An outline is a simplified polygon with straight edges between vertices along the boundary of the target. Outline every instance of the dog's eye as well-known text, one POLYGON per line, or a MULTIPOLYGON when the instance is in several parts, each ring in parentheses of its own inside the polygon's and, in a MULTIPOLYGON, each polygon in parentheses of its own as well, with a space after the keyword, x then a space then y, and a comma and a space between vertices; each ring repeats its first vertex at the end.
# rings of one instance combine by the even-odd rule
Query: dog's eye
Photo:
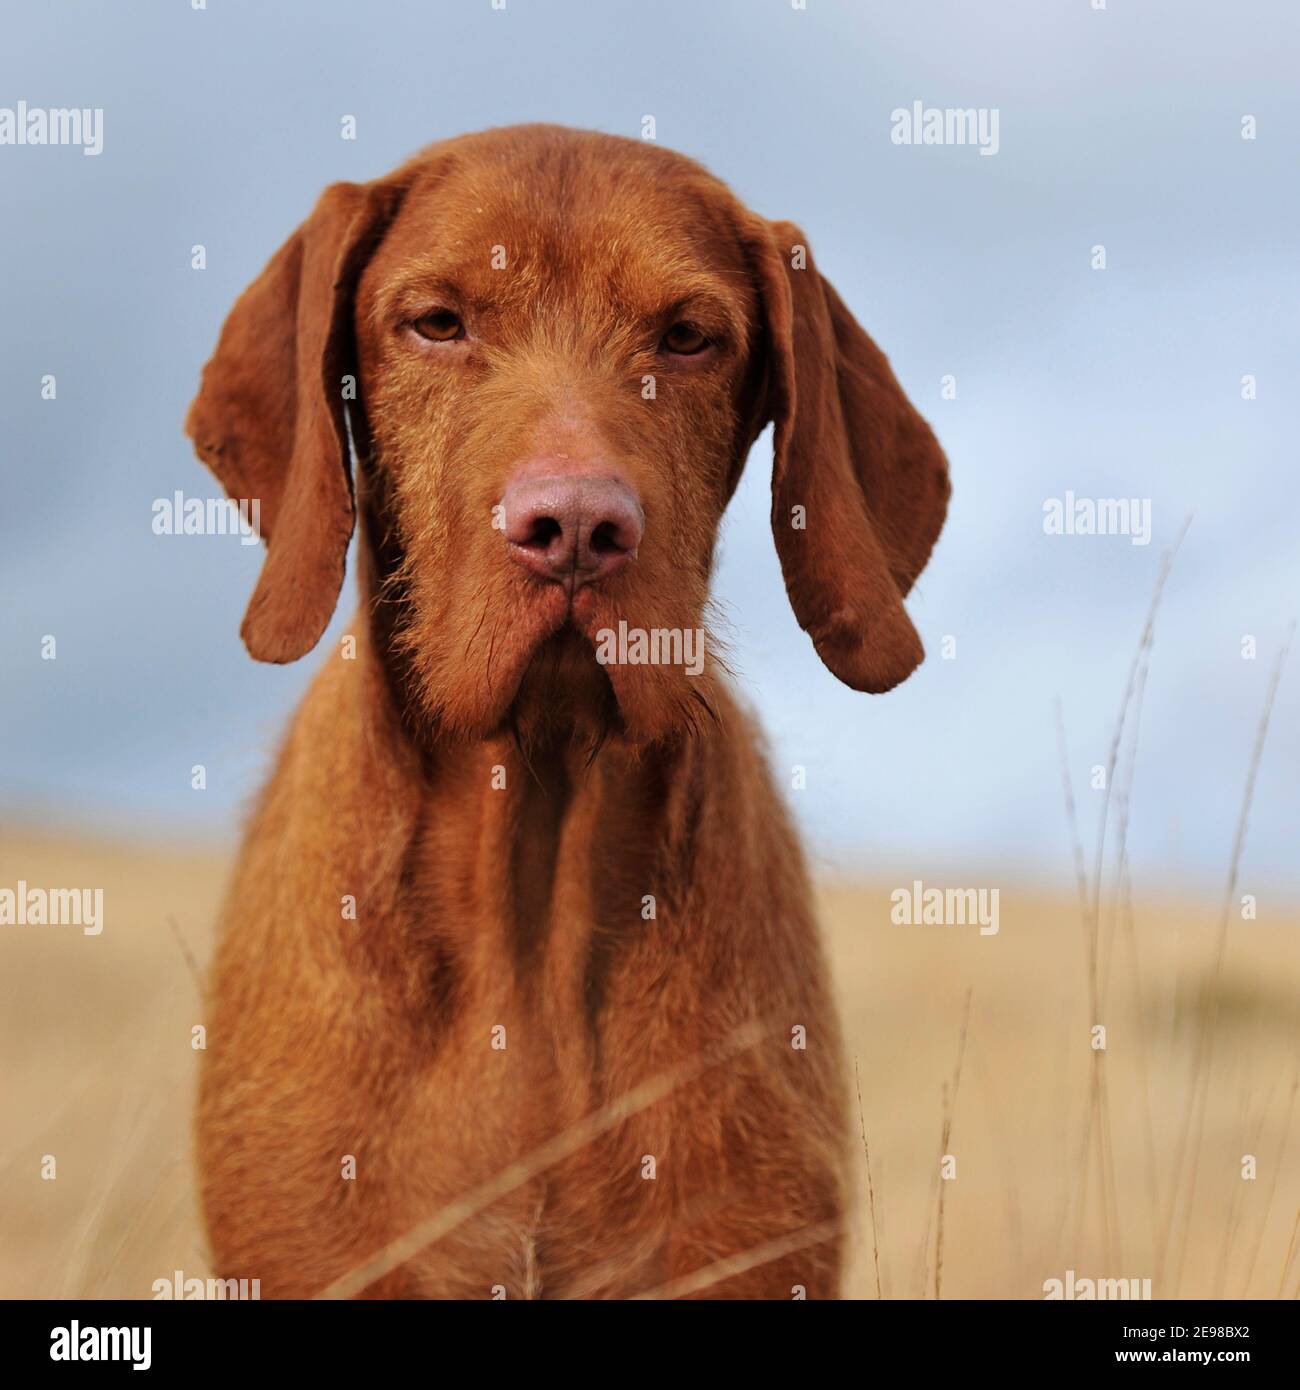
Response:
POLYGON ((413 325, 417 333, 429 340, 439 342, 448 342, 464 336, 464 328, 460 319, 449 310, 437 310, 414 321, 413 325))
POLYGON ((663 338, 663 346, 667 351, 680 355, 693 355, 703 350, 708 344, 708 339, 690 322, 679 322, 671 326, 663 338))

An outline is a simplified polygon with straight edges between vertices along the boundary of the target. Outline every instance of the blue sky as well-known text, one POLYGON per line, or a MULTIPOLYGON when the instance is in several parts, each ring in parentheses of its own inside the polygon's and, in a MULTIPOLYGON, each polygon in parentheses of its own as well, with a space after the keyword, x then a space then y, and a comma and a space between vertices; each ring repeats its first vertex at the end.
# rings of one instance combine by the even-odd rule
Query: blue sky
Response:
MULTIPOLYGON (((424 143, 468 129, 542 119, 636 136, 651 113, 661 142, 700 158, 761 213, 801 223, 826 274, 882 348, 949 453, 955 490, 947 528, 909 606, 931 653, 920 673, 889 697, 843 690, 820 665, 787 608, 766 520, 770 440, 759 441, 725 525, 715 594, 744 692, 764 720, 778 774, 806 766, 808 789, 790 794, 818 864, 899 878, 1010 875, 1068 882, 1069 864, 1052 702, 1063 701, 1074 782, 1089 835, 1099 807, 1088 770, 1102 762, 1163 549, 1193 515, 1163 601, 1147 686, 1130 837, 1139 876, 1172 884, 1221 882, 1272 659, 1300 605, 1296 365, 1300 19, 1292 5, 1024 0, 998 4, 654 3, 259 4, 214 0, 200 13, 177 3, 30 5, 6 18, 0 105, 103 107, 104 151, 0 146, 0 386, 4 507, 0 511, 0 817, 230 836, 321 653, 285 670, 253 664, 237 635, 261 553, 227 538, 159 538, 149 531, 154 498, 210 490, 180 424, 225 312, 330 181, 378 176, 424 143), (1043 534, 1043 503, 1065 495, 1151 499, 1152 541, 1043 534), (914 104, 998 110, 1000 151, 891 143, 891 111, 914 104), (209 767, 208 791, 190 790, 193 763, 209 767), (39 659, 44 634, 58 636, 57 661, 39 659), (208 269, 189 268, 194 243, 207 246, 208 269), (40 399, 44 374, 57 376, 57 400, 40 399), (339 138, 346 114, 357 117, 357 140, 339 138)), ((1251 822, 1245 880, 1300 889, 1300 648, 1281 684, 1251 822)))

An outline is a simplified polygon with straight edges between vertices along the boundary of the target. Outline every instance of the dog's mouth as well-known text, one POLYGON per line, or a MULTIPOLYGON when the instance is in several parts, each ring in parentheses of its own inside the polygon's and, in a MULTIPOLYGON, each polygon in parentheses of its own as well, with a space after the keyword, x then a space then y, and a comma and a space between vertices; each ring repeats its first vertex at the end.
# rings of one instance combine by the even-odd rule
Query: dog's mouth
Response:
POLYGON ((421 624, 412 624, 401 636, 402 645, 415 656, 421 702, 438 727, 462 737, 483 738, 506 732, 600 746, 609 737, 645 744, 702 731, 717 719, 718 697, 713 649, 705 660, 704 629, 692 623, 692 606, 640 587, 635 594, 598 584, 580 585, 571 596, 560 584, 530 584, 481 594, 471 634, 463 644, 448 645, 421 624))
POLYGON ((532 660, 537 661, 562 638, 570 639, 562 644, 567 652, 571 647, 576 651, 583 643, 594 660, 596 634, 610 605, 602 592, 590 585, 575 586, 551 582, 543 584, 531 583, 520 599, 513 621, 523 646, 530 650, 532 660))
POLYGON ((573 620, 568 619, 535 647, 507 713, 507 722, 517 729, 535 732, 543 728, 596 742, 622 727, 617 700, 607 671, 598 663, 593 645, 573 620))
POLYGON ((602 619, 597 610, 610 606, 589 586, 580 586, 573 590, 558 584, 549 585, 521 605, 519 618, 524 644, 531 648, 525 675, 542 673, 551 685, 561 682, 585 685, 592 671, 603 675, 597 656, 596 638, 602 619))
POLYGON ((519 730, 533 731, 544 728, 598 745, 608 737, 625 737, 637 742, 669 738, 696 730, 715 718, 715 681, 706 658, 704 628, 660 626, 651 620, 643 627, 620 600, 598 585, 580 587, 571 596, 559 588, 542 595, 529 613, 528 656, 521 666, 517 690, 506 706, 505 723, 519 730))

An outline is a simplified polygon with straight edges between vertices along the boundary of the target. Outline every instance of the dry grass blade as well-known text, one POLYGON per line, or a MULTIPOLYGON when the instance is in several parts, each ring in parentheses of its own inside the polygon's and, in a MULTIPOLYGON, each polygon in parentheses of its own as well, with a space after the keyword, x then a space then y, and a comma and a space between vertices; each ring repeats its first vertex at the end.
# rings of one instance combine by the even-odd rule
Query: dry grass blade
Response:
POLYGON ((869 1145, 867 1136, 861 1090, 858 1060, 855 1055, 855 1080, 862 1137, 866 1162, 873 1256, 877 1299, 883 1298, 879 1256, 879 1239, 876 1216, 873 1179, 869 1145))
POLYGON ((678 1299, 691 1296, 762 1265, 833 1238, 843 1229, 841 1220, 831 1220, 775 1239, 751 1250, 727 1257, 690 1274, 646 1292, 634 1295, 631 1301, 678 1299))
POLYGON ((99 1249, 99 1236, 118 1190, 128 1181, 137 1155, 152 1134, 152 1124, 169 1097, 161 1095, 146 1096, 134 1107, 127 1106, 131 1092, 124 1092, 115 1115, 111 1131, 112 1141, 107 1148, 113 1159, 102 1171, 99 1181, 83 1209, 78 1230, 65 1265, 63 1279, 58 1297, 62 1299, 86 1295, 93 1286, 90 1276, 90 1265, 99 1249))
MULTIPOLYGON (((1241 1223, 1241 1211, 1245 1201, 1246 1181, 1233 1183, 1225 1217, 1222 1248, 1216 1263, 1213 1297, 1217 1300, 1223 1299, 1225 1285, 1241 1223)), ((1249 1154, 1257 1154, 1266 1118, 1271 1111, 1271 1104, 1276 1085, 1276 1076, 1252 1125, 1246 1126, 1243 1120, 1239 1122, 1242 1131, 1246 1133, 1246 1149, 1249 1154)), ((1249 1112, 1249 1089, 1243 1092, 1245 1110, 1249 1112)))
POLYGON ((1198 1179, 1199 1161, 1210 1075, 1213 1066, 1221 979, 1231 907, 1237 891, 1241 863, 1255 788, 1275 699, 1297 624, 1291 623, 1272 670, 1250 760, 1237 823, 1217 932, 1214 960, 1209 983, 1209 1003, 1199 1028, 1193 1068, 1194 1085, 1176 1158, 1178 1176, 1171 1187, 1170 1208, 1164 1235, 1164 1250, 1172 1235, 1183 1165, 1190 1164, 1183 1229, 1174 1288, 1176 1292, 1182 1277, 1198 1179))
POLYGON ((364 1263, 341 1276, 316 1296, 323 1299, 345 1299, 355 1296, 464 1222, 635 1114, 649 1108, 678 1088, 771 1035, 772 1029, 755 1021, 737 1028, 725 1042, 688 1065, 654 1077, 573 1125, 456 1201, 449 1204, 389 1244, 364 1263))
POLYGON ((1244 1296, 1249 1291, 1268 1222, 1287 1148, 1297 1093, 1300 1089, 1300 1068, 1297 1068, 1293 1078, 1285 1120, 1276 1160, 1274 1164, 1267 1198, 1241 1288, 1244 1296))
MULTIPOLYGON (((1127 775, 1121 799, 1115 915, 1122 929, 1129 960, 1129 979, 1134 995, 1136 1046, 1135 1055, 1140 1084, 1147 1183, 1147 1200, 1152 1248, 1158 1248, 1161 1202, 1148 1062, 1147 1012, 1137 940, 1133 899, 1133 883, 1128 852, 1128 831, 1142 712, 1150 662, 1148 653, 1140 674, 1127 775)), ((1109 953, 1103 975, 1104 983, 1109 980, 1109 953)), ((1117 928, 1113 923, 1111 936, 1112 942, 1117 928)))
MULTIPOLYGON (((1090 1017, 1092 1027, 1101 1021, 1100 921, 1104 863, 1111 798, 1129 709, 1135 694, 1142 665, 1151 646, 1161 599, 1176 557, 1192 521, 1188 516, 1170 548, 1162 556, 1156 581, 1118 710, 1105 767, 1105 778, 1093 859, 1093 872, 1084 909, 1084 925, 1090 1017)), ((1075 1245, 1081 1236, 1088 1195, 1092 1141, 1095 1137, 1098 1149, 1099 1194, 1108 1263, 1114 1259, 1116 1246, 1122 1243, 1113 1148, 1111 1141, 1108 1090, 1103 1066, 1104 1050, 1092 1050, 1089 1098, 1080 1149, 1078 1200, 1075 1227, 1075 1245)))
MULTIPOLYGON (((940 1160, 950 1151, 952 1136, 952 1116, 957 1109, 957 1092, 961 1090, 962 1066, 966 1058, 966 1042, 970 1029, 970 996, 973 990, 966 990, 966 1005, 962 1015, 961 1039, 957 1046, 957 1065, 952 1073, 952 1087, 944 1086, 944 1126, 940 1160)), ((944 1198, 947 1193, 947 1182, 940 1176, 939 1191, 939 1209, 934 1227, 934 1298, 943 1298, 944 1256, 944 1198)))
MULTIPOLYGON (((184 1157, 175 1157, 161 1167, 147 1187, 144 1198, 138 1202, 133 1213, 108 1260, 87 1296, 94 1298, 106 1297, 105 1291, 130 1245, 137 1238, 146 1217, 154 1211, 157 1195, 164 1182, 175 1169, 186 1161, 184 1157)), ((192 1201, 192 1193, 185 1189, 174 1200, 164 1219, 165 1224, 173 1221, 178 1213, 192 1201)))
POLYGON ((1297 1247, 1297 1238, 1300 1234, 1300 1209, 1298 1209, 1287 1250, 1278 1287, 1277 1296, 1280 1299, 1284 1297, 1284 1289, 1297 1247))
POLYGON ((1080 908, 1086 919, 1088 895, 1084 851, 1078 822, 1076 805, 1072 787, 1068 750, 1062 702, 1059 696, 1054 701, 1063 792, 1074 857, 1077 890, 1080 908))
POLYGON ((201 972, 195 958, 189 948, 182 935, 178 924, 173 916, 169 915, 165 919, 169 927, 193 980, 201 1000, 203 996, 203 985, 201 972))

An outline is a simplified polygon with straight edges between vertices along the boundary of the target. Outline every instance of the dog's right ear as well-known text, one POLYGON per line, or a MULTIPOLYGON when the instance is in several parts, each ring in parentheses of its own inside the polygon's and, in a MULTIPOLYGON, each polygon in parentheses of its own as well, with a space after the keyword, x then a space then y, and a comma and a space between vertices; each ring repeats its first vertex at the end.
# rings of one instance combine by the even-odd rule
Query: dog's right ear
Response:
POLYGON ((352 301, 358 277, 396 210, 399 192, 390 185, 336 184, 325 191, 308 219, 283 246, 231 309, 186 420, 186 432, 231 499, 258 504, 260 530, 269 550, 240 631, 249 651, 257 659, 270 662, 294 661, 315 646, 332 616, 342 582, 346 551, 355 520, 343 392, 344 373, 356 374, 352 341, 352 301))

